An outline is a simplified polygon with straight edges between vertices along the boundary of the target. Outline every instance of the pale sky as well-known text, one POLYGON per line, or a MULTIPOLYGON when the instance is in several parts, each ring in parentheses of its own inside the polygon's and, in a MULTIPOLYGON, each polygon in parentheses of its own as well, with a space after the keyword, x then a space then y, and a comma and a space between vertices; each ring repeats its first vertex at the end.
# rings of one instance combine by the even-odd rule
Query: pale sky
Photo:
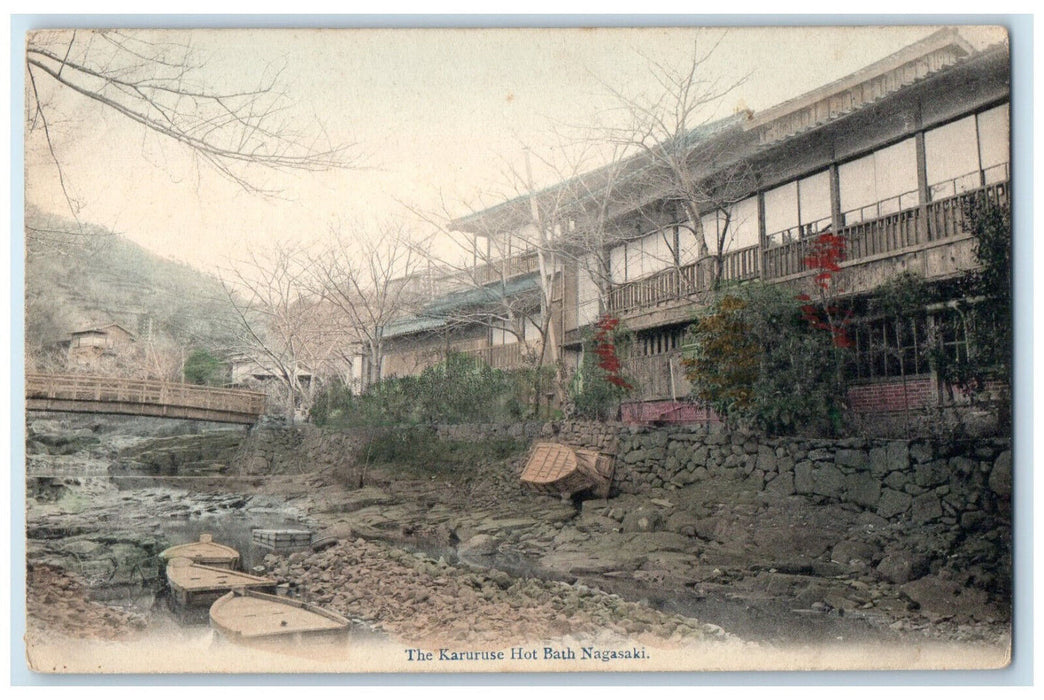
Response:
MULTIPOLYGON (((69 191, 82 205, 80 220, 107 226, 159 254, 211 271, 225 266, 247 245, 264 245, 279 240, 316 240, 334 226, 366 225, 376 219, 413 219, 400 202, 425 211, 439 211, 445 201, 454 216, 468 213, 467 203, 492 205, 503 199, 506 167, 523 168, 523 144, 540 157, 555 158, 553 125, 582 125, 614 119, 608 85, 627 95, 654 90, 648 61, 685 66, 691 51, 692 29, 432 30, 221 30, 178 33, 174 40, 189 39, 206 59, 206 81, 219 88, 252 87, 271 65, 285 65, 282 76, 293 106, 287 117, 305 124, 319 123, 333 142, 357 142, 369 167, 358 170, 270 175, 261 183, 283 191, 280 198, 268 199, 246 193, 194 159, 189 150, 151 134, 117 114, 66 91, 53 97, 65 120, 51 133, 69 191)), ((709 69, 727 81, 751 75, 721 106, 720 117, 741 104, 758 111, 848 74, 931 33, 937 27, 731 28, 710 61, 709 69)), ((68 216, 51 157, 36 136, 26 144, 27 203, 68 216)), ((1004 38, 1003 30, 961 29, 962 35, 978 47, 1004 38)), ((554 181, 537 168, 538 187, 554 181)))

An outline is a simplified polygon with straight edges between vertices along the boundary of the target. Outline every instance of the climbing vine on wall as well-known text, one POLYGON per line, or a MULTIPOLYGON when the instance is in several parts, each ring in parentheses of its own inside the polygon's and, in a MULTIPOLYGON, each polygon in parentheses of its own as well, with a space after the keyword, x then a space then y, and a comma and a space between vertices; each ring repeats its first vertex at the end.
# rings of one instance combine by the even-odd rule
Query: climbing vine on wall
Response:
POLYGON ((954 313, 940 323, 940 332, 956 339, 965 334, 967 343, 965 352, 937 352, 936 364, 940 377, 961 389, 975 400, 984 399, 997 402, 999 425, 1002 431, 1010 431, 1014 359, 1012 263, 1012 213, 1009 206, 978 196, 964 202, 965 223, 975 242, 974 254, 978 267, 955 280, 959 298, 954 307, 954 313))

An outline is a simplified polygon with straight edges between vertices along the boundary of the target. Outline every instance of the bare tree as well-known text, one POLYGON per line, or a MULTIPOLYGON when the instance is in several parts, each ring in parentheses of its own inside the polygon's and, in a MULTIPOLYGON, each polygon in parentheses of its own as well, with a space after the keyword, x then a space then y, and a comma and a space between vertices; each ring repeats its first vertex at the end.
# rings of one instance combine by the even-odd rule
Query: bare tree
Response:
POLYGON ((310 392, 309 401, 314 399, 316 392, 332 380, 347 386, 353 382, 353 369, 363 353, 358 335, 336 306, 320 298, 302 308, 304 327, 301 360, 312 372, 312 380, 309 385, 310 392))
POLYGON ((516 196, 508 205, 506 217, 473 206, 463 217, 454 217, 447 206, 439 213, 411 210, 424 222, 438 230, 441 246, 430 246, 428 263, 441 272, 449 291, 456 295, 458 302, 444 312, 448 320, 459 325, 481 325, 512 337, 517 343, 527 344, 527 328, 539 335, 540 341, 533 346, 534 362, 551 356, 553 351, 545 340, 548 335, 551 317, 550 310, 555 301, 553 285, 559 267, 555 253, 548 243, 548 233, 539 208, 532 208, 524 174, 512 172, 516 196), (537 284, 511 283, 524 276, 535 277, 537 284))
MULTIPOLYGON (((621 125, 604 127, 604 139, 621 148, 620 155, 627 159, 623 165, 615 195, 621 199, 621 208, 644 220, 642 228, 663 233, 679 226, 692 232, 699 247, 698 257, 714 256, 711 287, 716 289, 722 280, 724 255, 735 232, 734 206, 753 192, 756 175, 750 166, 735 155, 742 138, 742 123, 751 116, 746 109, 724 119, 711 120, 716 109, 746 80, 725 81, 708 66, 725 35, 709 37, 702 33, 695 36, 689 62, 677 68, 649 59, 649 67, 661 90, 653 97, 633 96, 606 84, 624 116, 621 125), (705 229, 702 217, 713 213, 720 221, 713 234, 705 229), (663 204, 677 207, 680 212, 663 211, 663 204)), ((681 253, 679 240, 669 235, 665 239, 676 266, 680 263, 681 253)))
POLYGON ((332 230, 329 244, 319 255, 311 255, 309 283, 312 293, 339 313, 344 332, 353 335, 366 350, 365 387, 381 381, 385 351, 385 329, 393 321, 417 305, 421 290, 416 288, 417 274, 425 260, 424 246, 413 243, 408 232, 401 223, 384 222, 377 225, 377 231, 366 231, 362 227, 350 233, 338 228, 332 230))
POLYGON ((352 166, 357 161, 352 146, 328 143, 321 125, 308 129, 292 120, 287 110, 294 103, 281 83, 281 69, 265 65, 248 86, 237 89, 215 89, 208 84, 206 57, 192 46, 184 32, 138 32, 126 30, 49 30, 30 33, 26 47, 26 134, 41 133, 48 155, 56 166, 59 184, 74 218, 79 210, 60 156, 56 129, 61 130, 58 103, 72 93, 126 118, 146 131, 186 147, 201 161, 248 192, 272 194, 257 183, 254 171, 319 171, 352 166))
POLYGON ((285 415, 292 423, 298 403, 306 407, 311 394, 304 377, 310 382, 313 369, 305 364, 306 358, 312 357, 309 342, 315 338, 316 307, 319 300, 310 294, 307 285, 307 256, 305 250, 292 246, 277 245, 268 252, 251 253, 248 259, 227 272, 222 282, 236 321, 237 340, 234 355, 257 372, 273 377, 282 388, 285 415))
POLYGON ((164 381, 181 382, 185 379, 183 375, 186 356, 184 346, 166 337, 159 337, 150 339, 137 343, 134 356, 135 360, 131 369, 132 373, 144 379, 154 379, 164 381))
POLYGON ((509 201, 493 207, 468 207, 469 213, 454 217, 446 206, 438 213, 411 210, 429 225, 439 230, 443 248, 432 247, 431 264, 448 272, 458 287, 457 302, 441 312, 452 324, 487 327, 493 336, 494 345, 513 345, 524 368, 552 367, 555 372, 551 390, 559 406, 565 403, 565 373, 561 358, 561 318, 564 266, 573 262, 590 264, 601 289, 608 291, 607 247, 585 244, 597 237, 587 219, 607 219, 608 212, 593 211, 582 190, 591 184, 579 178, 585 167, 591 166, 591 141, 569 157, 554 160, 527 152, 523 163, 504 163, 501 180, 508 185, 509 201), (538 191, 533 182, 532 161, 535 156, 538 165, 561 180, 562 184, 538 191), (598 252, 594 262, 585 254, 589 249, 598 252))
POLYGON ((572 264, 593 283, 597 291, 598 316, 609 310, 609 297, 613 282, 610 258, 611 248, 632 240, 639 234, 619 222, 624 202, 618 191, 624 180, 628 162, 623 156, 625 149, 619 144, 604 144, 587 134, 577 139, 559 137, 559 144, 549 152, 555 157, 540 158, 540 164, 557 178, 559 184, 536 199, 543 203, 544 218, 550 221, 552 230, 560 232, 553 237, 551 244, 556 256, 565 264, 572 264))

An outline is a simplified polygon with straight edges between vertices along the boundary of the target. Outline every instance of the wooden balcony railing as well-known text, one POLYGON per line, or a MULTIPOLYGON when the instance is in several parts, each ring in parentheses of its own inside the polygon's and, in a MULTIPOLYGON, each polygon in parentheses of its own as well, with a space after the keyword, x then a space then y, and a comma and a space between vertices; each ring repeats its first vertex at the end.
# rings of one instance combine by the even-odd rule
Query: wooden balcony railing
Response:
MULTIPOLYGON (((995 203, 1005 205, 1009 203, 1009 182, 999 182, 920 206, 914 207, 842 228, 839 233, 847 240, 845 256, 847 262, 878 255, 896 252, 925 243, 961 235, 967 231, 965 216, 965 205, 974 198, 982 196, 995 203)), ((773 279, 802 273, 808 270, 805 261, 816 238, 812 237, 768 248, 764 252, 765 261, 763 279, 773 279)))
POLYGON ((523 366, 526 347, 524 343, 515 343, 499 345, 482 348, 466 350, 463 353, 481 360, 494 369, 507 370, 519 368, 523 366))
POLYGON ((1010 206, 1010 183, 1006 181, 987 185, 981 188, 927 204, 928 240, 937 240, 958 235, 968 230, 968 223, 966 219, 966 204, 975 198, 982 197, 995 205, 1010 206))
MULTIPOLYGON (((984 197, 995 204, 1006 205, 1010 204, 1009 181, 994 183, 920 206, 913 207, 847 226, 838 232, 847 240, 845 259, 851 261, 897 252, 922 244, 962 235, 968 230, 965 214, 966 204, 976 197, 984 197)), ((714 257, 706 257, 692 264, 659 272, 648 277, 614 286, 609 295, 609 310, 618 313, 647 308, 709 290, 714 278, 714 257)), ((779 243, 786 236, 769 236, 770 245, 763 250, 758 245, 726 253, 722 261, 722 281, 729 282, 760 278, 770 280, 808 272, 805 262, 815 241, 815 236, 779 243), (764 267, 759 266, 763 257, 764 267)))
POLYGON ((481 265, 474 270, 474 278, 478 285, 508 279, 519 275, 531 273, 539 270, 539 260, 536 251, 532 251, 501 260, 491 262, 481 265))
MULTIPOLYGON (((713 282, 716 257, 710 256, 691 264, 665 270, 648 277, 615 286, 609 293, 609 307, 612 312, 621 312, 637 308, 643 308, 710 290, 713 282)), ((759 246, 751 246, 726 253, 722 259, 722 280, 727 282, 753 279, 759 276, 759 246)))

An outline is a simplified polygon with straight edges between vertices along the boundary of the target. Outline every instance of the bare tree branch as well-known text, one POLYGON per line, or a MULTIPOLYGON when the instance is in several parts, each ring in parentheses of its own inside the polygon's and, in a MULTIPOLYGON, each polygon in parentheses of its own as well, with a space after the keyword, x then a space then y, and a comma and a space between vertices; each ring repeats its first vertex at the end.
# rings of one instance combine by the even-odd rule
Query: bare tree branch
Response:
POLYGON ((424 260, 423 245, 411 242, 409 233, 401 223, 384 222, 378 225, 376 235, 360 230, 348 231, 338 228, 332 229, 329 244, 320 254, 311 256, 309 262, 309 282, 311 293, 337 311, 350 331, 366 348, 369 361, 365 379, 366 387, 379 383, 382 377, 385 352, 385 328, 419 304, 420 293, 416 286, 418 272, 424 260))
MULTIPOLYGON (((710 71, 709 61, 726 35, 713 36, 705 47, 703 34, 696 34, 689 62, 677 68, 649 59, 650 71, 662 90, 654 99, 628 95, 608 83, 603 84, 626 116, 624 125, 603 128, 604 139, 621 147, 621 155, 633 163, 621 179, 628 182, 617 189, 627 202, 620 208, 645 219, 644 229, 651 232, 663 231, 663 213, 648 205, 657 201, 675 202, 684 216, 670 223, 692 231, 701 247, 700 256, 713 255, 715 259, 712 287, 717 289, 723 273, 723 261, 736 227, 729 226, 733 218, 733 207, 753 191, 755 175, 750 166, 731 157, 745 115, 742 111, 730 118, 711 120, 722 101, 745 82, 746 77, 728 82, 710 71), (702 220, 709 213, 724 218, 725 223, 709 238, 702 220)), ((675 251, 675 264, 680 255, 675 251)))
POLYGON ((48 149, 58 169, 62 189, 74 215, 77 208, 67 186, 52 126, 46 112, 54 108, 54 100, 42 95, 41 80, 50 83, 54 95, 66 91, 80 95, 143 127, 146 133, 156 134, 184 146, 217 172, 248 192, 272 196, 278 192, 262 187, 253 176, 255 170, 317 172, 360 165, 353 145, 325 143, 326 134, 321 125, 310 133, 296 124, 288 109, 295 103, 280 83, 282 70, 266 67, 251 89, 223 91, 207 88, 206 59, 180 39, 168 42, 112 30, 94 30, 85 32, 41 31, 30 35, 25 49, 28 80, 26 126, 29 132, 41 128, 48 149))
POLYGON ((351 341, 339 333, 321 299, 312 294, 309 287, 308 252, 299 247, 278 245, 263 253, 252 252, 247 260, 226 272, 222 279, 229 305, 234 315, 238 340, 234 349, 239 358, 263 373, 274 377, 282 387, 286 417, 292 421, 298 407, 307 410, 314 395, 318 370, 329 363, 351 341))

